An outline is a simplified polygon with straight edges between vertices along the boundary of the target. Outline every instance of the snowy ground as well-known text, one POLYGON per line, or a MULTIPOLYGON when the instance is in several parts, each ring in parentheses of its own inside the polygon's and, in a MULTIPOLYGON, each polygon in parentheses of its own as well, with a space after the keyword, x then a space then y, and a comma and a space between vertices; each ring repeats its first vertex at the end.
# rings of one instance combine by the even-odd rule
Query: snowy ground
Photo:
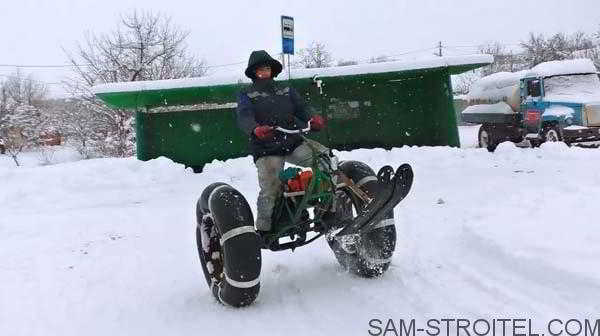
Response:
MULTIPOLYGON (((81 155, 76 150, 68 146, 62 145, 60 146, 48 146, 43 148, 43 150, 35 150, 25 151, 18 154, 17 159, 21 167, 32 167, 56 164, 81 160, 81 155)), ((7 154, 5 155, 0 155, 0 169, 4 168, 15 167, 16 165, 12 157, 7 154)))
MULTIPOLYGON (((260 299, 250 308, 235 310, 215 303, 205 284, 195 249, 195 200, 206 185, 221 180, 239 188, 254 203, 257 192, 256 172, 250 157, 212 164, 201 174, 194 174, 164 158, 143 163, 132 159, 99 159, 64 163, 50 166, 14 168, 3 163, 0 169, 0 335, 342 335, 366 335, 369 319, 432 318, 456 317, 471 318, 532 318, 541 325, 553 317, 596 316, 600 308, 600 268, 600 228, 597 224, 600 189, 600 149, 569 148, 561 144, 546 144, 536 149, 518 149, 506 142, 494 154, 475 148, 404 148, 391 150, 360 150, 339 153, 340 158, 363 160, 376 169, 385 164, 411 163, 416 175, 412 194, 395 210, 399 243, 391 268, 381 279, 367 280, 343 273, 323 240, 292 252, 264 252, 260 299)), ((469 147, 477 128, 461 128, 463 145, 469 147)))

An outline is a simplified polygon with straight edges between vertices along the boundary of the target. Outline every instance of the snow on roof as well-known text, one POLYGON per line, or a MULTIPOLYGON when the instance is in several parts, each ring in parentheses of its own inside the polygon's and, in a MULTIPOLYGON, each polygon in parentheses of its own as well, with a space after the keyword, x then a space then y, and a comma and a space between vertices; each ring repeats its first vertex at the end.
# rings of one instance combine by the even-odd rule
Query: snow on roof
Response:
POLYGON ((550 76, 572 74, 594 73, 598 72, 593 62, 590 59, 582 58, 578 59, 557 61, 553 61, 541 63, 532 68, 528 73, 527 76, 534 77, 538 76, 541 77, 546 77, 550 76))
MULTIPOLYGON (((470 55, 466 56, 446 56, 407 62, 408 61, 398 61, 355 65, 338 67, 303 69, 292 69, 291 76, 292 79, 306 78, 311 78, 315 76, 324 77, 356 75, 363 74, 393 72, 455 66, 474 64, 489 64, 493 62, 493 56, 489 55, 470 55)), ((210 76, 195 78, 188 78, 167 80, 145 81, 118 83, 110 83, 97 85, 92 88, 92 92, 96 94, 122 92, 133 92, 185 88, 202 87, 220 85, 227 85, 241 83, 248 83, 251 81, 241 73, 239 75, 219 76, 210 76)), ((287 73, 281 73, 280 78, 287 78, 287 73)))

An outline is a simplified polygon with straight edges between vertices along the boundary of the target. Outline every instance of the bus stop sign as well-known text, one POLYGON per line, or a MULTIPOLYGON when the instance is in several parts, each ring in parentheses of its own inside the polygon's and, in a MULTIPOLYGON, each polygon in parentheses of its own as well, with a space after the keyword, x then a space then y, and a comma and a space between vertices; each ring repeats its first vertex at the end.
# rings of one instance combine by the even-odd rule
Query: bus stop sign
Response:
POLYGON ((282 41, 282 46, 283 54, 294 54, 294 21, 293 17, 285 16, 281 16, 282 41))

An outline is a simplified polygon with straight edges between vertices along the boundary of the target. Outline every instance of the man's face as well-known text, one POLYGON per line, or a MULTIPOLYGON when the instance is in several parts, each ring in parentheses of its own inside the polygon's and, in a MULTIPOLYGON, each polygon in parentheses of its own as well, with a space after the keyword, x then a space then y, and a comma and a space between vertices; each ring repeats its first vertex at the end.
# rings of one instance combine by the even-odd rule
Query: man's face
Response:
POLYGON ((271 67, 267 65, 263 66, 261 66, 257 68, 255 72, 258 79, 266 79, 271 78, 271 67))

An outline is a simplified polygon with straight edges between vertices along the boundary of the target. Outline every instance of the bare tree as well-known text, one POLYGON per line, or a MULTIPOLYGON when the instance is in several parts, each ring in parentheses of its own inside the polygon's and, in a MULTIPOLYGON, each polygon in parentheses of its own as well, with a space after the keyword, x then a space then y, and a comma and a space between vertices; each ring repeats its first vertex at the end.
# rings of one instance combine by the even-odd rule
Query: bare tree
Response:
MULTIPOLYGON (((80 113, 96 119, 94 135, 104 137, 104 141, 95 140, 96 148, 101 154, 109 156, 128 156, 133 154, 135 137, 133 126, 133 111, 108 108, 90 92, 91 86, 103 83, 168 79, 203 76, 206 72, 205 62, 190 55, 185 42, 189 33, 172 24, 170 18, 161 14, 135 11, 121 18, 118 28, 110 33, 97 35, 92 33, 87 33, 84 43, 79 45, 74 53, 66 52, 69 61, 74 65, 75 77, 67 82, 68 89, 88 105, 80 113)), ((71 122, 80 119, 71 117, 71 122)), ((76 128, 82 125, 75 125, 71 128, 76 128)))
POLYGON ((337 66, 339 67, 343 66, 356 65, 358 64, 358 62, 351 60, 340 60, 337 62, 337 66))
POLYGON ((594 48, 594 43, 591 37, 582 32, 577 32, 572 35, 568 36, 562 33, 558 33, 548 38, 540 34, 536 36, 534 33, 530 33, 528 40, 520 44, 525 51, 524 56, 530 68, 540 63, 549 61, 569 59, 577 57, 577 53, 594 48))
POLYGON ((0 98, 7 101, 11 101, 13 105, 23 105, 25 104, 39 107, 46 96, 47 92, 46 86, 42 83, 36 80, 30 75, 26 76, 19 70, 9 76, 2 84, 2 95, 6 98, 0 98))
POLYGON ((470 90, 472 84, 482 77, 482 71, 476 70, 471 71, 454 76, 453 77, 452 86, 453 84, 453 92, 456 94, 463 95, 467 94, 470 90))
POLYGON ((56 99, 48 103, 47 109, 53 124, 60 130, 60 134, 68 138, 70 143, 85 160, 94 156, 93 150, 99 143, 103 143, 105 133, 97 132, 103 129, 104 121, 95 114, 95 107, 86 100, 79 98, 71 98, 67 99, 56 99))
POLYGON ((0 127, 2 121, 7 114, 8 112, 9 104, 9 100, 8 91, 5 85, 5 81, 1 81, 3 82, 0 82, 0 127))
POLYGON ((19 166, 18 156, 24 149, 37 146, 43 130, 47 122, 41 111, 46 93, 46 87, 31 76, 24 76, 19 70, 0 84, 0 135, 6 151, 13 159, 16 165, 19 166))
POLYGON ((584 57, 586 57, 592 59, 596 67, 596 68, 600 70, 600 26, 599 24, 598 31, 594 34, 593 35, 596 41, 593 41, 594 46, 590 49, 586 50, 584 57))
POLYGON ((297 67, 308 68, 319 68, 328 67, 332 66, 333 59, 325 44, 317 41, 313 41, 307 48, 303 48, 298 51, 296 65, 297 67))
POLYGON ((0 129, 0 133, 3 140, 6 152, 12 157, 16 165, 19 166, 18 155, 26 148, 38 147, 40 136, 45 125, 39 109, 33 106, 20 104, 7 114, 3 120, 0 129))
POLYGON ((529 66, 524 60, 523 56, 515 53, 500 42, 495 41, 485 44, 479 46, 479 52, 483 54, 488 54, 494 56, 494 62, 486 67, 482 68, 481 73, 484 76, 498 72, 512 72, 525 69, 529 66))

